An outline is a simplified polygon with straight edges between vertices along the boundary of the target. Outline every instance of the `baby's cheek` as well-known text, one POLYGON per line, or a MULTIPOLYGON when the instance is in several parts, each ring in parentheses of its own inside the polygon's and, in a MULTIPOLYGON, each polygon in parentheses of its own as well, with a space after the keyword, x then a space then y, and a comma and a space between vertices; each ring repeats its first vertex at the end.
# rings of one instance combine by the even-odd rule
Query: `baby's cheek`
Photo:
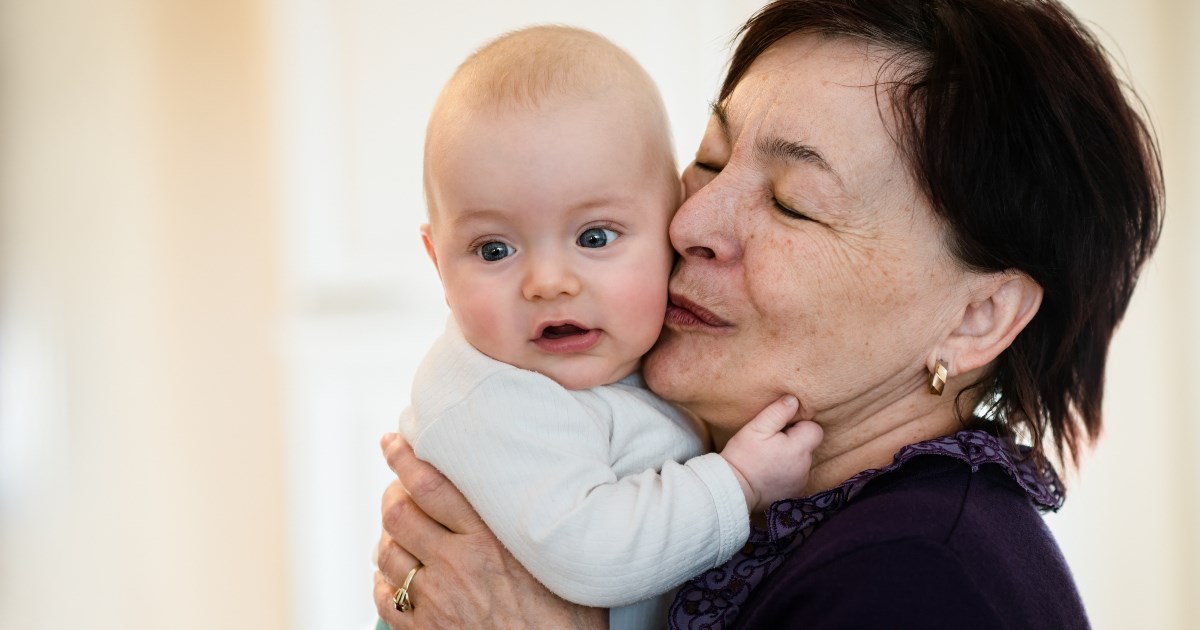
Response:
POLYGON ((513 336, 515 332, 506 330, 509 318, 507 313, 499 312, 500 304, 483 299, 460 301, 460 308, 454 313, 459 326, 468 342, 474 347, 491 357, 504 362, 513 363, 515 359, 508 348, 512 345, 507 338, 513 336))
POLYGON ((665 281, 660 284, 653 283, 644 290, 628 296, 624 303, 624 316, 633 336, 638 340, 638 345, 644 347, 643 352, 647 351, 655 342, 661 333, 667 302, 667 287, 665 281))

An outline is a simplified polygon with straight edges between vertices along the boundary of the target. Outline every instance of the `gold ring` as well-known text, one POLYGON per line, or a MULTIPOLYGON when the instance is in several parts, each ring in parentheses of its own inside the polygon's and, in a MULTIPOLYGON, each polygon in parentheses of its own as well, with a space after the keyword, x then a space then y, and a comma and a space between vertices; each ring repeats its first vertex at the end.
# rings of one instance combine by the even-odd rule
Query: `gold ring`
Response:
POLYGON ((409 597, 408 589, 414 576, 423 565, 418 565, 411 570, 407 575, 401 587, 394 593, 393 600, 396 610, 403 613, 415 608, 409 597))

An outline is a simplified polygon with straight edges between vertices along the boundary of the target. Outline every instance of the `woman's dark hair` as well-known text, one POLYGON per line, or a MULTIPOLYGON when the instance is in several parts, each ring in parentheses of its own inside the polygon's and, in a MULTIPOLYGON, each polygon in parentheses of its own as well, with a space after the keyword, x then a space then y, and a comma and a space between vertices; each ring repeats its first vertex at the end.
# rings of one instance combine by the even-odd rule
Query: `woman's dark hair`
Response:
POLYGON ((1099 436, 1106 357, 1110 340, 1128 305, 1141 267, 1154 249, 1161 229, 1162 181, 1160 160, 1154 137, 1113 72, 1104 49, 1068 10, 1054 0, 780 0, 765 7, 744 26, 719 98, 724 103, 756 58, 774 43, 797 32, 857 38, 883 48, 891 59, 879 73, 898 122, 897 139, 917 182, 948 229, 948 247, 965 266, 981 272, 1022 271, 1044 288, 1041 310, 996 361, 989 376, 962 393, 985 404, 985 414, 1008 434, 1025 434, 1037 453, 1049 435, 1060 458, 1078 463, 1079 449, 1099 436))

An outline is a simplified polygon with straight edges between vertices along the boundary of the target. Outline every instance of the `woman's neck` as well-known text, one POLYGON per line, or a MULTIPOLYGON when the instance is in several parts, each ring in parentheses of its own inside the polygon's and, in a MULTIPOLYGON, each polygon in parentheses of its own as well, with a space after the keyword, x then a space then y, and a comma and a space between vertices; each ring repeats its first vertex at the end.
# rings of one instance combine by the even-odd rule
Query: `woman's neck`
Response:
POLYGON ((813 455, 813 462, 805 494, 810 495, 833 488, 863 470, 880 468, 891 464, 896 453, 905 446, 952 434, 962 428, 955 414, 952 403, 929 406, 916 412, 892 415, 882 414, 863 422, 851 425, 822 425, 826 436, 813 455))
MULTIPOLYGON (((833 488, 861 471, 888 466, 898 451, 906 446, 954 433, 963 428, 954 413, 952 399, 943 399, 934 404, 918 405, 919 409, 893 409, 891 413, 882 413, 857 423, 827 423, 818 418, 814 420, 823 427, 824 439, 814 453, 808 481, 804 493, 807 496, 833 488)), ((719 451, 733 434, 733 430, 711 426, 715 448, 719 451)))

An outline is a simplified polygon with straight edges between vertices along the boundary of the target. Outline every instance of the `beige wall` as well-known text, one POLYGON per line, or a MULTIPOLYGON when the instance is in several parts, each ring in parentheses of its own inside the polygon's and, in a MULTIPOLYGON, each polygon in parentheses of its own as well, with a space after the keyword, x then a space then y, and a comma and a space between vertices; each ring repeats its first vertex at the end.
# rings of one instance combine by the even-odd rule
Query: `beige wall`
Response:
POLYGON ((1047 518, 1071 564, 1096 629, 1193 627, 1200 616, 1200 470, 1195 453, 1200 452, 1200 408, 1195 401, 1200 382, 1196 359, 1200 354, 1200 258, 1195 251, 1200 232, 1200 128, 1195 115, 1200 109, 1200 3, 1165 0, 1133 3, 1120 0, 1072 0, 1072 4, 1112 50, 1147 106, 1162 146, 1167 189, 1167 215, 1160 247, 1146 270, 1125 321, 1113 342, 1106 388, 1104 436, 1070 483, 1071 492, 1062 513, 1047 518))
MULTIPOLYGON (((420 136, 437 88, 460 58, 489 35, 522 23, 559 20, 598 29, 633 51, 662 85, 685 161, 700 132, 729 36, 754 0, 615 0, 605 4, 534 0, 479 4, 337 0, 0 0, 0 628, 42 630, 71 622, 88 628, 346 628, 370 619, 370 550, 377 527, 377 500, 385 475, 374 440, 393 425, 424 343, 444 316, 434 277, 418 248, 420 136)), ((1106 435, 1075 479, 1066 509, 1048 519, 1075 571, 1095 628, 1184 628, 1200 617, 1200 416, 1195 403, 1200 349, 1200 185, 1200 3, 1171 0, 1071 0, 1116 49, 1149 109, 1162 142, 1168 181, 1168 216, 1164 239, 1114 343, 1108 390, 1106 435)))
POLYGON ((0 156, 3 166, 3 366, 6 397, 0 419, 5 456, 0 555, 0 628, 60 628, 68 623, 91 628, 282 628, 288 626, 279 360, 278 356, 279 278, 262 20, 258 3, 241 1, 13 0, 0 7, 3 84, 0 88, 0 156))

